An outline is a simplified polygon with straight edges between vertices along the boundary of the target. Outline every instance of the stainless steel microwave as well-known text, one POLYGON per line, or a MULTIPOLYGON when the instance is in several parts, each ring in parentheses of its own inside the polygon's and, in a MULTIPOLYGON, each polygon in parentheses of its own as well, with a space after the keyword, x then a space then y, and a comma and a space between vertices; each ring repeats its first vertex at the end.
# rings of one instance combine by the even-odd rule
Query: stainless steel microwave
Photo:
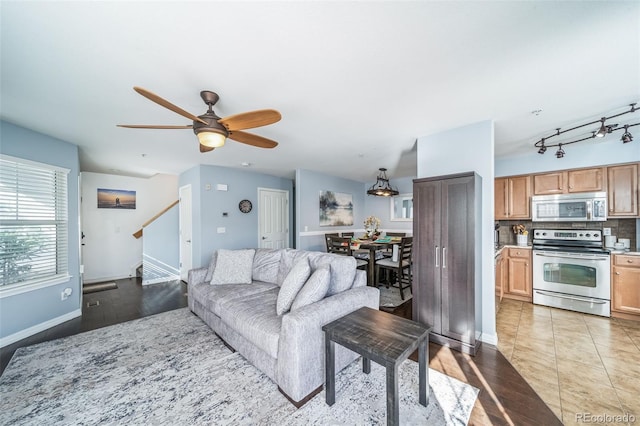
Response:
POLYGON ((536 196, 532 196, 532 221, 537 222, 572 222, 607 221, 607 192, 596 192, 594 193, 582 193, 536 196))

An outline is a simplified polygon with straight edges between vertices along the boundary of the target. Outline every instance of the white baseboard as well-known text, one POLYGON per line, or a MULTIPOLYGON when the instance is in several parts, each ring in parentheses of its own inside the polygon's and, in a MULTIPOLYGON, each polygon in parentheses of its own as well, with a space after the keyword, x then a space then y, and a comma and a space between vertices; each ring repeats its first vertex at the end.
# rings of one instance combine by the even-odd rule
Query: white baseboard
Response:
POLYGON ((171 281, 180 280, 180 275, 170 275, 170 276, 158 278, 150 280, 143 280, 142 285, 150 285, 164 282, 171 281))
POLYGON ((485 343, 497 346, 498 342, 498 336, 497 334, 493 334, 483 333, 480 340, 485 343))
POLYGON ((0 338, 0 347, 4 347, 28 337, 75 318, 82 315, 81 309, 77 309, 61 316, 52 319, 20 331, 6 337, 0 338))

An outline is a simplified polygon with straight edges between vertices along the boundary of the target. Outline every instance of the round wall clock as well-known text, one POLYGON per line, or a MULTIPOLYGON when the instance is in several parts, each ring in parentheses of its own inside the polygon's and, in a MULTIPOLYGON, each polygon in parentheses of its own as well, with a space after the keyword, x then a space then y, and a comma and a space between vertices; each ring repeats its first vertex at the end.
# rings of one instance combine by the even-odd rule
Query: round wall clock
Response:
POLYGON ((249 213, 252 209, 252 205, 251 201, 245 199, 245 200, 240 201, 239 206, 239 210, 243 213, 249 213))

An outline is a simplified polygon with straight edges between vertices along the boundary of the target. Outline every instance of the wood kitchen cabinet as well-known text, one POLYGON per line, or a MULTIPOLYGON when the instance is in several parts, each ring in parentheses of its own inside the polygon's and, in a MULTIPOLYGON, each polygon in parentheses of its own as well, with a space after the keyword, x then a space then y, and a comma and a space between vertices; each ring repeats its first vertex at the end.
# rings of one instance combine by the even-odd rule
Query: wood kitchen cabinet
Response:
POLYGON ((532 301, 532 271, 531 267, 532 257, 532 253, 531 249, 525 248, 509 248, 508 267, 508 280, 506 293, 511 296, 517 296, 518 300, 532 301))
POLYGON ((606 191, 606 181, 605 168, 600 167, 596 168, 581 169, 539 174, 533 176, 533 195, 545 195, 586 192, 599 192, 606 191))
POLYGON ((500 178, 496 178, 494 182, 494 212, 496 220, 517 219, 531 219, 530 203, 531 193, 531 176, 526 176, 520 176, 500 178))
POLYGON ((636 217, 639 215, 638 202, 638 163, 607 167, 608 195, 608 216, 613 217, 636 217))
POLYGON ((612 278, 612 297, 611 306, 612 316, 638 320, 640 321, 640 256, 632 255, 613 255, 612 278))
POLYGON ((506 286, 506 276, 505 278, 506 267, 505 254, 501 253, 496 259, 495 264, 495 294, 502 300, 506 286))
POLYGON ((476 340, 476 333, 481 331, 481 282, 475 281, 475 246, 480 237, 481 230, 479 216, 481 212, 476 207, 481 188, 480 179, 474 172, 450 176, 416 179, 413 186, 414 208, 413 233, 414 239, 413 302, 413 319, 432 328, 429 340, 475 355, 481 341, 476 340))

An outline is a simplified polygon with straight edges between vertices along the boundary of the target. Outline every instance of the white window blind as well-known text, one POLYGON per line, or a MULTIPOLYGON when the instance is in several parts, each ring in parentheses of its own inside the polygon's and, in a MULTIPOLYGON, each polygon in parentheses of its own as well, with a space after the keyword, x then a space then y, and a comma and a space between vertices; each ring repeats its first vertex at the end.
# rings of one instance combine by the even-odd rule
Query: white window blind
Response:
POLYGON ((67 171, 42 164, 23 161, 3 156, 0 161, 0 289, 35 283, 68 275, 68 252, 67 171))

